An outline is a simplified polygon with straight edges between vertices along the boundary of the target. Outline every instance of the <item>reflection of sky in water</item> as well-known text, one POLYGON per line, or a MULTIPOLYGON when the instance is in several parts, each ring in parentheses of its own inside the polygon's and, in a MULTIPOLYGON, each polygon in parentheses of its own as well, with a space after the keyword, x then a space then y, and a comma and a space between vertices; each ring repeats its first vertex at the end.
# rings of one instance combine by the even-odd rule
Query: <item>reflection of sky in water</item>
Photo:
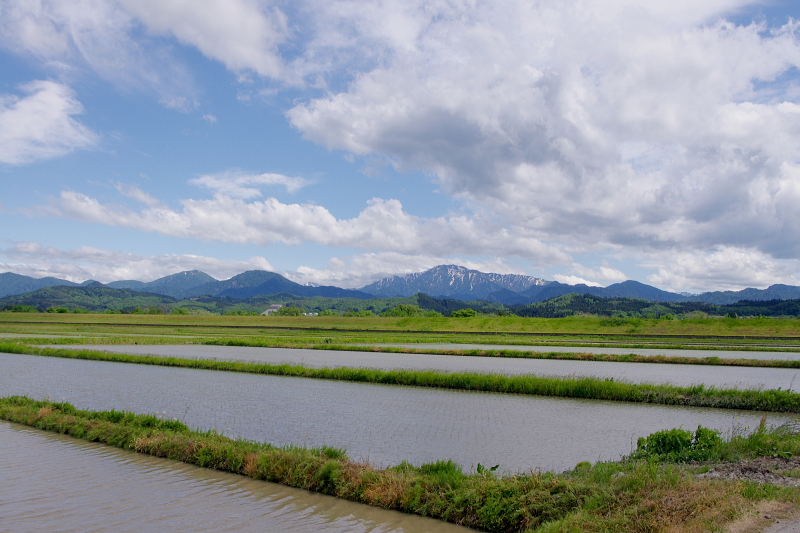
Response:
MULTIPOLYGON (((65 399, 84 409, 121 409, 142 413, 158 413, 185 421, 190 426, 275 444, 324 445, 345 448, 352 457, 384 466, 407 460, 415 464, 450 458, 470 469, 479 464, 500 464, 505 470, 520 471, 531 469, 564 470, 583 460, 616 459, 630 451, 637 438, 665 428, 694 428, 698 425, 730 431, 734 416, 740 416, 739 424, 757 425, 762 413, 494 394, 365 384, 51 358, 0 354, 0 395, 21 394, 36 398, 65 399)), ((771 421, 780 422, 792 417, 769 414, 771 421)))
POLYGON ((7 423, 0 421, 0 469, 3 473, 3 481, 0 485, 0 521, 3 531, 26 532, 56 531, 63 532, 109 531, 120 532, 206 532, 235 531, 239 533, 262 532, 391 533, 455 533, 469 530, 438 521, 375 508, 301 490, 130 452, 7 423))
MULTIPOLYGON (((790 389, 800 392, 800 369, 731 367, 692 365, 629 363, 582 361, 571 361, 436 355, 424 354, 405 354, 294 349, 183 345, 137 346, 97 346, 92 349, 139 354, 151 354, 190 358, 209 358, 280 363, 302 364, 306 366, 346 366, 391 369, 434 369, 444 371, 513 374, 533 374, 559 376, 589 376, 634 382, 667 383, 683 386, 701 383, 722 388, 765 389, 775 388, 790 389)), ((705 355, 718 353, 705 351, 705 355)))

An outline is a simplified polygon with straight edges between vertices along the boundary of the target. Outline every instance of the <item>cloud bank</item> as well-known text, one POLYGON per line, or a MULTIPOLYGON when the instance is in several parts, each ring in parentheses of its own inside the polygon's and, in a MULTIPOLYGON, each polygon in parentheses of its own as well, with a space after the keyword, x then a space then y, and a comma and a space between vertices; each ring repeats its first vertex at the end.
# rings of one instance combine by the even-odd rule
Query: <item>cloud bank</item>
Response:
MULTIPOLYGON (((247 201, 240 196, 255 196, 254 190, 242 189, 241 183, 234 180, 226 185, 213 182, 215 193, 211 199, 186 199, 181 201, 181 209, 174 209, 159 202, 146 193, 135 188, 127 188, 125 195, 146 205, 140 210, 103 202, 76 191, 63 191, 45 211, 52 215, 68 217, 84 221, 129 228, 176 237, 264 246, 279 243, 296 246, 305 243, 402 253, 410 255, 428 255, 428 250, 436 250, 443 255, 483 255, 490 254, 529 258, 544 263, 562 262, 569 259, 568 255, 525 233, 512 231, 488 219, 483 220, 475 216, 457 215, 434 218, 425 218, 408 215, 398 200, 372 199, 356 218, 338 219, 324 207, 312 204, 285 204, 274 198, 268 198, 262 201, 247 201)), ((209 179, 201 183, 208 186, 209 179)))
POLYGON ((247 270, 273 270, 271 264, 262 257, 253 257, 248 260, 223 260, 197 255, 170 255, 148 256, 117 251, 113 251, 84 246, 71 250, 61 250, 32 242, 15 242, 10 247, 0 250, 0 256, 7 260, 0 263, 0 271, 4 272, 8 271, 34 277, 44 277, 51 276, 79 283, 90 279, 106 283, 119 280, 151 281, 169 275, 188 270, 200 270, 218 279, 226 279, 247 270))

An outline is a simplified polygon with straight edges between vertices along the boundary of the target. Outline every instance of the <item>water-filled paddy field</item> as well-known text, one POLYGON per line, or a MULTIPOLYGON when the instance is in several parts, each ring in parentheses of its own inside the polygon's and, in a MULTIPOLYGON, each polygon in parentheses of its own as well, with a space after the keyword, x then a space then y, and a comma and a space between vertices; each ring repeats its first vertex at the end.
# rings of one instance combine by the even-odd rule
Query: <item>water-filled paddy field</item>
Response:
POLYGON ((573 353, 578 352, 596 354, 624 355, 633 354, 645 356, 689 357, 698 358, 717 357, 723 359, 789 360, 800 360, 800 349, 792 348, 796 351, 769 351, 718 349, 679 349, 663 347, 651 348, 636 347, 578 346, 530 345, 469 344, 441 343, 416 343, 412 344, 392 343, 377 343, 370 346, 378 346, 408 348, 419 350, 506 350, 540 352, 573 353))
MULTIPOLYGON (((500 464, 503 471, 566 470, 581 461, 612 460, 630 452, 637 438, 661 429, 681 427, 692 429, 702 425, 727 432, 736 427, 756 426, 763 413, 754 412, 521 396, 404 387, 101 362, 22 355, 1 354, 0 359, 0 397, 18 394, 40 399, 66 400, 79 408, 97 410, 118 409, 178 418, 194 428, 213 429, 228 435, 281 445, 328 446, 346 448, 352 458, 368 460, 379 466, 394 465, 405 459, 415 464, 450 458, 472 470, 478 464, 500 464)), ((793 415, 769 414, 770 422, 776 424, 796 419, 793 415)))
POLYGON ((280 532, 433 533, 454 533, 471 531, 443 522, 371 507, 305 491, 87 442, 0 421, 0 469, 3 481, 0 485, 0 529, 20 533, 48 531, 70 532, 103 531, 126 532, 166 531, 185 532, 280 532))
MULTIPOLYGON (((92 349, 118 353, 145 354, 185 358, 209 359, 299 364, 311 367, 333 367, 342 366, 387 369, 429 369, 453 372, 495 373, 508 375, 533 374, 552 376, 587 376, 627 381, 635 383, 668 383, 681 386, 700 384, 722 388, 765 389, 779 388, 800 392, 800 369, 771 368, 725 367, 690 365, 530 359, 422 354, 366 352, 301 349, 236 347, 193 345, 109 345, 105 346, 92 346, 92 349)), ((59 348, 85 349, 85 346, 60 345, 59 348)))

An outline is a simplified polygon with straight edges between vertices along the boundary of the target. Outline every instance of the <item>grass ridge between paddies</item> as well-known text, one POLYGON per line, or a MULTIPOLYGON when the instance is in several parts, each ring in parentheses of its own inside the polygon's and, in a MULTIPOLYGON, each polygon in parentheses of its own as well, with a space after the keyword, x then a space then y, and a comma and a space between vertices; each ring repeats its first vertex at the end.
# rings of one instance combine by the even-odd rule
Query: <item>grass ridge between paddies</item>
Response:
POLYGON ((612 379, 555 377, 469 373, 452 373, 429 370, 384 370, 346 367, 324 368, 311 368, 299 365, 277 364, 125 354, 88 350, 58 349, 29 346, 18 343, 0 343, 0 352, 29 355, 98 361, 127 363, 280 376, 286 376, 401 386, 411 386, 471 391, 658 404, 780 412, 800 412, 800 394, 785 390, 723 389, 701 385, 684 387, 662 384, 634 384, 612 379))
POLYGON ((0 398, 0 419, 120 448, 318 492, 379 507, 431 517, 489 532, 604 532, 717 531, 737 518, 745 518, 765 502, 781 505, 786 509, 797 504, 798 490, 738 481, 699 479, 697 467, 675 465, 675 455, 652 453, 656 447, 671 443, 672 448, 721 460, 768 454, 779 448, 785 454, 800 453, 800 438, 789 430, 766 430, 763 424, 750 436, 740 436, 726 443, 704 429, 702 443, 683 430, 674 430, 640 440, 639 459, 597 464, 580 463, 575 470, 563 474, 531 472, 501 477, 491 468, 479 466, 477 472, 465 474, 459 465, 447 460, 416 466, 405 462, 385 470, 348 459, 344 450, 333 448, 276 447, 266 444, 228 438, 213 432, 193 431, 179 421, 117 411, 92 412, 79 410, 67 403, 36 401, 22 397, 0 398))

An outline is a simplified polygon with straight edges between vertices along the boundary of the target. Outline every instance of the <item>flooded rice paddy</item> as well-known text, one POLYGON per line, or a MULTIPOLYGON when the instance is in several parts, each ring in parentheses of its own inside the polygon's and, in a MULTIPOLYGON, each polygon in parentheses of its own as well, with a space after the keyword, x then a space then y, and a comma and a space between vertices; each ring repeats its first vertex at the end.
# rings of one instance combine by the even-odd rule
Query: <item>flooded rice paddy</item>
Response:
MULTIPOLYGON (((779 388, 800 392, 800 371, 796 369, 732 367, 689 365, 528 359, 490 357, 343 351, 300 349, 236 347, 193 345, 129 345, 125 346, 93 346, 89 349, 132 354, 148 354, 186 358, 249 361, 274 364, 287 363, 315 367, 335 367, 340 366, 388 369, 407 369, 416 370, 429 369, 451 372, 495 373, 508 375, 521 374, 532 374, 552 376, 587 376, 627 381, 635 383, 668 383, 681 386, 699 384, 712 385, 720 388, 763 389, 779 388)), ((87 346, 57 346, 61 348, 85 349, 87 346)))
MULTIPOLYGON (((380 346, 410 348, 420 350, 503 350, 528 351, 548 353, 552 352, 563 353, 582 353, 624 355, 633 354, 647 356, 689 357, 696 358, 717 357, 723 359, 791 360, 800 360, 800 349, 795 347, 793 351, 765 351, 725 349, 693 349, 653 348, 636 348, 589 346, 519 345, 458 344, 449 343, 445 344, 424 343, 414 344, 387 344, 373 344, 369 346, 380 346)), ((787 347, 775 346, 777 348, 787 349, 787 347)))
POLYGON ((301 490, 100 445, 0 421, 0 503, 0 530, 18 533, 61 532, 210 532, 233 531, 244 533, 254 532, 405 533, 466 533, 470 530, 434 520, 375 508, 301 490))
MULTIPOLYGON (((382 466, 394 465, 405 459, 415 464, 450 458, 472 470, 479 463, 486 465, 500 464, 504 471, 565 470, 582 461, 613 460, 630 452, 637 438, 661 429, 681 427, 692 429, 702 425, 726 432, 746 426, 755 427, 763 413, 723 410, 467 392, 306 379, 5 354, 0 354, 0 396, 19 394, 38 399, 67 400, 79 408, 96 410, 119 409, 180 419, 192 427, 279 445, 329 446, 346 448, 351 457, 382 466)), ((769 421, 776 424, 795 419, 791 415, 769 414, 769 421)))

